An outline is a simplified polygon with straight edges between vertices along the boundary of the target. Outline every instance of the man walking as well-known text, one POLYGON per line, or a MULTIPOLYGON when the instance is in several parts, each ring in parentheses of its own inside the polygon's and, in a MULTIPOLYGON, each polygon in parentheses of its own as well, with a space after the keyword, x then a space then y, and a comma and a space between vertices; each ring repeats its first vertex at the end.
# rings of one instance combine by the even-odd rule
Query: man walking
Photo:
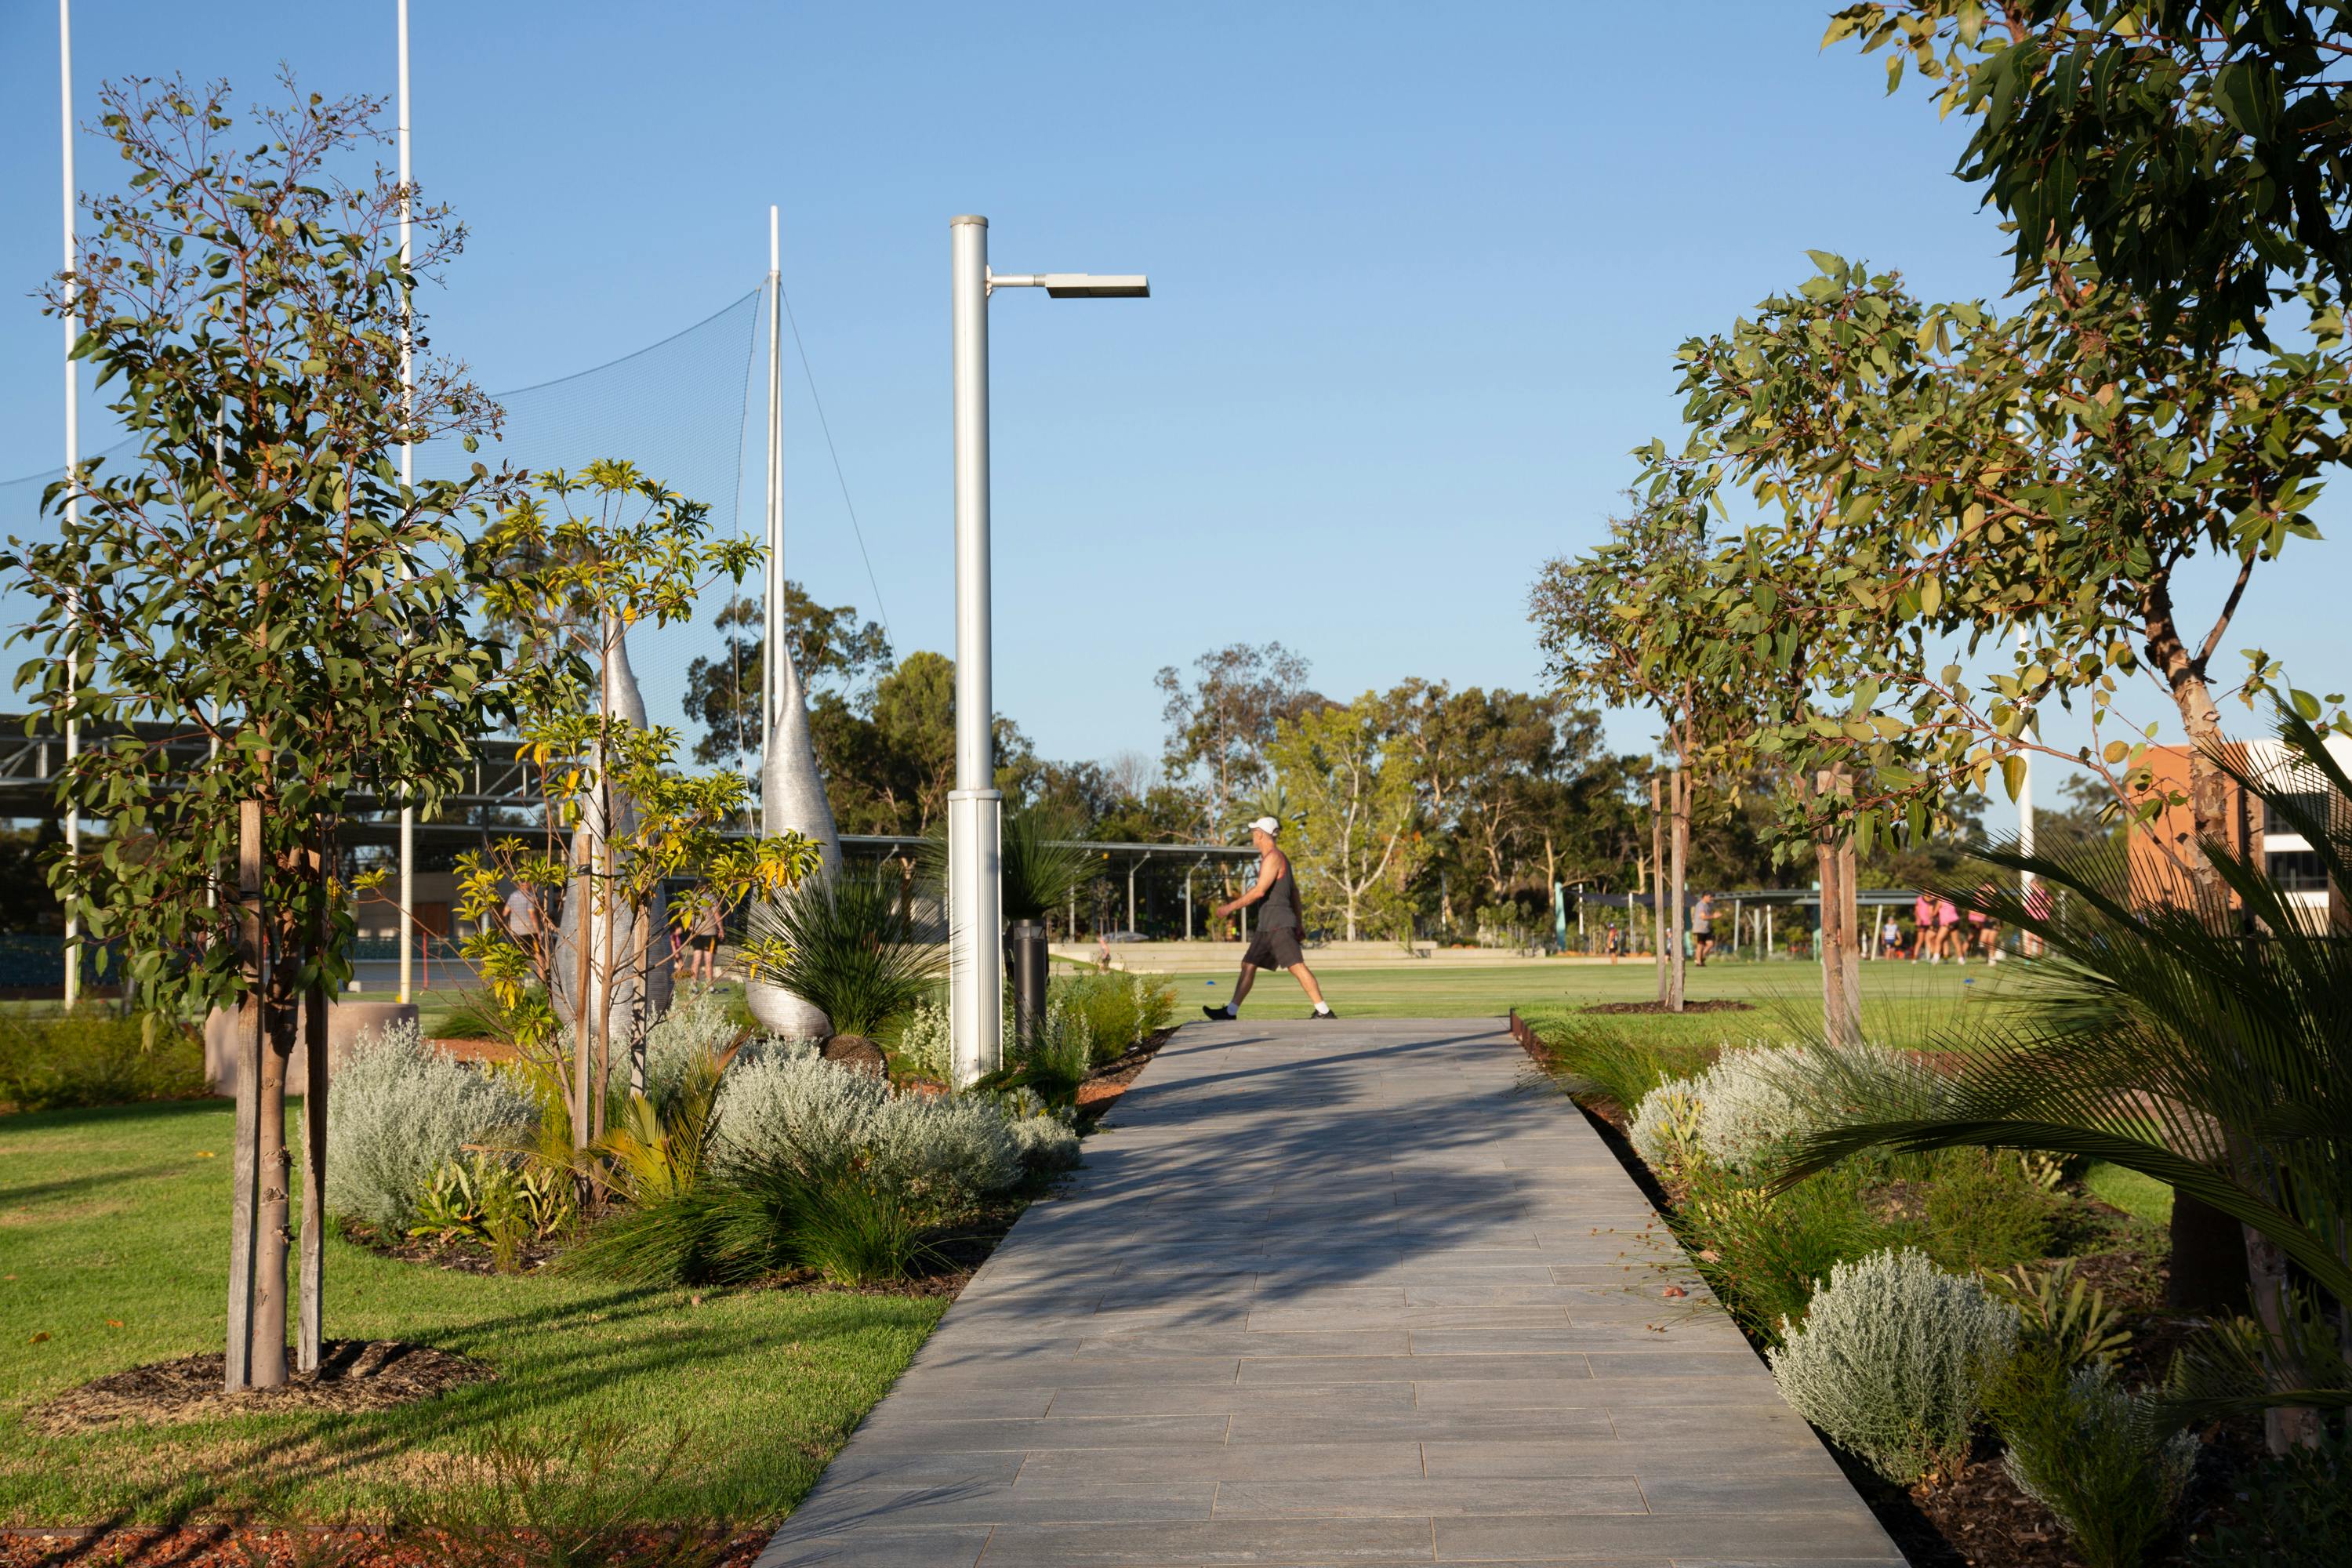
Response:
POLYGON ((1316 978, 1304 962, 1300 943, 1302 922, 1296 880, 1291 865, 1276 842, 1280 824, 1272 816, 1261 816, 1250 825, 1252 842, 1259 856, 1260 870, 1255 885, 1234 900, 1214 910, 1212 919, 1223 918, 1249 904, 1260 905, 1255 932, 1242 963, 1231 1002, 1221 1007, 1202 1006, 1207 1018, 1231 1020, 1248 994, 1257 970, 1268 967, 1286 969, 1297 979, 1313 1005, 1312 1017, 1329 1018, 1336 1016, 1323 997, 1316 978))

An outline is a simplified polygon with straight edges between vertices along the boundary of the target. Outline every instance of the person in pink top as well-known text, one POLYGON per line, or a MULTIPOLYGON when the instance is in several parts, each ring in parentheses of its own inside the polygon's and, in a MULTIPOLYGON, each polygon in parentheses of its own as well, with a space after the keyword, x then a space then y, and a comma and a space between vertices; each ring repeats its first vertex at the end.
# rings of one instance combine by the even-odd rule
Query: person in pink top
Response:
POLYGON ((1939 953, 1949 952, 1959 963, 1966 963, 1966 950, 1958 929, 1961 920, 1960 911, 1956 904, 1948 899, 1939 899, 1937 903, 1936 919, 1939 953))
POLYGON ((1914 941, 1910 956, 1915 963, 1924 957, 1933 963, 1937 952, 1934 920, 1935 900, 1923 890, 1914 901, 1914 941))

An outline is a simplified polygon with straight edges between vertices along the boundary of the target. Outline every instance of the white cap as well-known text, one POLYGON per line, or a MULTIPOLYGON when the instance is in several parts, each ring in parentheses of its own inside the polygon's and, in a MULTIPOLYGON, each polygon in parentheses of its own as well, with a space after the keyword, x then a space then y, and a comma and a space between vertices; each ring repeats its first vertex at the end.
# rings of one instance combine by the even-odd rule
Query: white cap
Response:
POLYGON ((1278 837, 1280 824, 1276 817, 1269 816, 1265 816, 1255 819, 1247 825, 1251 830, 1264 833, 1270 837, 1278 837))

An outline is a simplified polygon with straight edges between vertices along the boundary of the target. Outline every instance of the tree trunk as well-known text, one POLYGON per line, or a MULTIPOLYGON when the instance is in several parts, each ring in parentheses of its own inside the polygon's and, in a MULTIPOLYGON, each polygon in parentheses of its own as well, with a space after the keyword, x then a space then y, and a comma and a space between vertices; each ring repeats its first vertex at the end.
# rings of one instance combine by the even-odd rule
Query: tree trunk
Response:
POLYGON ((1686 993, 1686 868, 1689 830, 1690 784, 1686 771, 1677 766, 1668 776, 1672 807, 1671 839, 1671 876, 1670 973, 1669 1009, 1678 1014, 1685 1010, 1686 993))
MULTIPOLYGON (((2221 929, 2235 929, 2243 917, 2232 912, 2228 889, 2201 846, 2210 841, 2236 845, 2229 810, 2231 782, 2221 767, 2217 753, 2225 738, 2203 668, 2180 637, 2170 596, 2168 577, 2159 576, 2147 589, 2144 603, 2147 652, 2166 680, 2189 742, 2188 767, 2189 807, 2195 844, 2178 847, 2201 910, 2221 929)), ((2242 1228, 2248 1295, 2266 1339, 2265 1359, 2273 1389, 2301 1386, 2305 1377, 2290 1349, 2287 1329, 2289 1270, 2285 1253, 2254 1226, 2242 1228)), ((2267 1410, 2264 1421, 2266 1445, 2273 1455, 2318 1442, 2322 1426, 2316 1410, 2295 1407, 2267 1410)), ((2240 1178, 2278 1197, 2277 1184, 2264 1172, 2252 1168, 2251 1152, 2231 1150, 2240 1178)))
MULTIPOLYGON (((1834 1046, 1855 1046, 1861 1043, 1859 954, 1855 892, 1856 858, 1849 832, 1842 826, 1823 826, 1816 834, 1824 1012, 1824 1037, 1834 1046)), ((1822 770, 1815 778, 1816 805, 1826 813, 1834 799, 1852 796, 1853 782, 1840 769, 1822 770)))
POLYGON ((251 1334, 251 1385, 256 1388, 281 1387, 287 1380, 288 1268, 289 1252, 291 1161, 286 1140, 286 1081, 296 1030, 295 1010, 288 966, 267 963, 262 1008, 266 1032, 257 1106, 259 1185, 255 1228, 255 1289, 251 1334))
MULTIPOLYGON (((323 982, 313 981, 303 1001, 306 1087, 303 1113, 304 1177, 299 1253, 299 1294, 296 1362, 300 1371, 316 1373, 322 1358, 324 1197, 328 1105, 330 1088, 329 1014, 331 999, 323 982)), ((311 942, 314 960, 324 955, 328 946, 331 887, 325 858, 317 840, 324 840, 328 828, 315 828, 315 841, 306 853, 307 869, 317 896, 311 942)))
POLYGON ((1666 920, 1665 873, 1663 844, 1665 810, 1662 781, 1654 770, 1650 783, 1653 811, 1653 826, 1651 854, 1651 894, 1658 1003, 1664 1007, 1670 1000, 1670 985, 1665 923, 1666 920))
POLYGON ((259 1109, 262 1062, 267 1054, 262 1001, 264 965, 261 806, 257 800, 239 803, 238 886, 238 950, 246 994, 236 1021, 235 1125, 232 1174, 231 1254, 227 1300, 225 1384, 228 1393, 243 1392, 253 1385, 253 1327, 258 1276, 259 1203, 263 1171, 259 1109))

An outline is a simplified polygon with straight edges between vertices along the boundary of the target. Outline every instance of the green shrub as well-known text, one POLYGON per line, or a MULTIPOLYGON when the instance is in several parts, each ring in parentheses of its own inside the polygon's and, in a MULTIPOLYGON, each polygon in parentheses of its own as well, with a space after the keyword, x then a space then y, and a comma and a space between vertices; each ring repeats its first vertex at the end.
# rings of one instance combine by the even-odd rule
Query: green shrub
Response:
POLYGON ((99 1106, 193 1097, 206 1092, 201 1036, 186 1026, 151 1012, 128 1019, 90 1010, 68 1016, 0 1015, 0 1109, 24 1111, 99 1106))
POLYGON ((2190 1432, 2166 1433, 2153 1418, 2151 1402, 2125 1389, 2103 1363, 2070 1368, 2063 1352, 2044 1345, 2019 1352, 1987 1389, 1986 1409, 2009 1448, 2003 1467, 2019 1488, 2058 1516, 2086 1568, 2137 1568, 2165 1532, 2195 1464, 2199 1441, 2190 1432))
POLYGON ((1701 1107, 1697 1095, 1697 1078, 1667 1079, 1650 1087, 1633 1105, 1629 1140, 1636 1152, 1661 1178, 1678 1179, 1695 1165, 1699 1156, 1698 1131, 1701 1107))
POLYGON ((720 1085, 710 1151, 712 1163, 722 1173, 782 1168, 816 1173, 850 1163, 933 1203, 951 1205, 1004 1190, 1017 1183, 1023 1173, 1020 1153, 1002 1107, 987 1094, 938 1095, 895 1091, 885 1082, 807 1056, 769 1054, 732 1066, 720 1085))
POLYGON ((1026 1087, 1053 1105, 1071 1105, 1096 1058, 1095 1036, 1085 1011, 1072 1005, 1066 994, 1050 998, 1045 1015, 1026 1037, 1010 1039, 1008 1068, 1000 1087, 1026 1087))
POLYGON ((2005 1273, 1985 1272, 1982 1277, 1988 1289, 2020 1310, 2020 1352, 2054 1356, 2068 1371, 2093 1364, 2112 1367, 2133 1340, 2121 1312, 2105 1302, 2104 1293, 2074 1278, 2074 1260, 2069 1259, 2046 1268, 2030 1269, 2021 1265, 2005 1273))
POLYGON ((750 918, 752 954, 764 977, 823 1009, 836 1032, 876 1037, 925 999, 946 966, 946 952, 901 909, 897 889, 854 878, 806 879, 774 900, 755 905, 750 918), (761 954, 781 955, 771 963, 761 954))
POLYGON ((417 1205, 415 1221, 408 1229, 412 1237, 445 1242, 470 1243, 488 1247, 499 1270, 511 1273, 519 1265, 520 1250, 525 1242, 549 1239, 568 1226, 576 1214, 575 1187, 569 1172, 522 1166, 515 1160, 490 1153, 478 1152, 445 1163, 431 1179, 417 1205))
POLYGON ((1972 1421, 1987 1382, 2010 1358, 2017 1335, 2017 1310, 1991 1298, 1978 1282, 1941 1271, 1922 1253, 1906 1248, 1837 1265, 1812 1300, 1803 1325, 1787 1329, 1784 1343, 1766 1355, 1783 1396, 1801 1415, 1892 1483, 1908 1486, 1931 1468, 1964 1457, 1972 1421))
POLYGON ((2324 1435, 2318 1444, 2262 1461, 2240 1479, 2235 1489, 2235 1505, 2209 1535, 2194 1542, 2189 1557, 2200 1568, 2241 1568, 2252 1563, 2266 1568, 2338 1568, 2352 1561, 2352 1432, 2324 1435))
POLYGON ((1110 972, 1067 977, 1055 984, 1049 1005, 1057 1001, 1072 1018, 1083 1020, 1090 1044, 1091 1065, 1112 1061, 1143 1042, 1172 1016, 1175 994, 1163 979, 1110 972))
POLYGON ((833 1284, 853 1286, 892 1282, 908 1277, 926 1251, 914 1205, 900 1184, 845 1163, 811 1173, 795 1173, 797 1211, 786 1233, 793 1259, 833 1284))
POLYGON ((1922 1196, 1926 1229, 1917 1245, 1939 1266, 1963 1272, 2004 1268, 2048 1256, 2063 1198, 2036 1183, 2011 1152, 1961 1149, 1940 1152, 1932 1157, 1922 1196))
POLYGON ((1700 1258, 1701 1268, 1736 1320, 1765 1339, 1777 1341, 1790 1321, 1802 1320, 1820 1283, 1836 1266, 1884 1249, 1896 1236, 1870 1212, 1862 1174, 1851 1169, 1833 1169, 1778 1195, 1747 1184, 1703 1160, 1690 1166, 1690 1185, 1672 1221, 1679 1237, 1700 1258))
POLYGON ((928 1001, 917 1005, 901 1026, 896 1047, 908 1070, 935 1082, 948 1084, 951 1072, 951 1029, 946 1010, 928 1001))

